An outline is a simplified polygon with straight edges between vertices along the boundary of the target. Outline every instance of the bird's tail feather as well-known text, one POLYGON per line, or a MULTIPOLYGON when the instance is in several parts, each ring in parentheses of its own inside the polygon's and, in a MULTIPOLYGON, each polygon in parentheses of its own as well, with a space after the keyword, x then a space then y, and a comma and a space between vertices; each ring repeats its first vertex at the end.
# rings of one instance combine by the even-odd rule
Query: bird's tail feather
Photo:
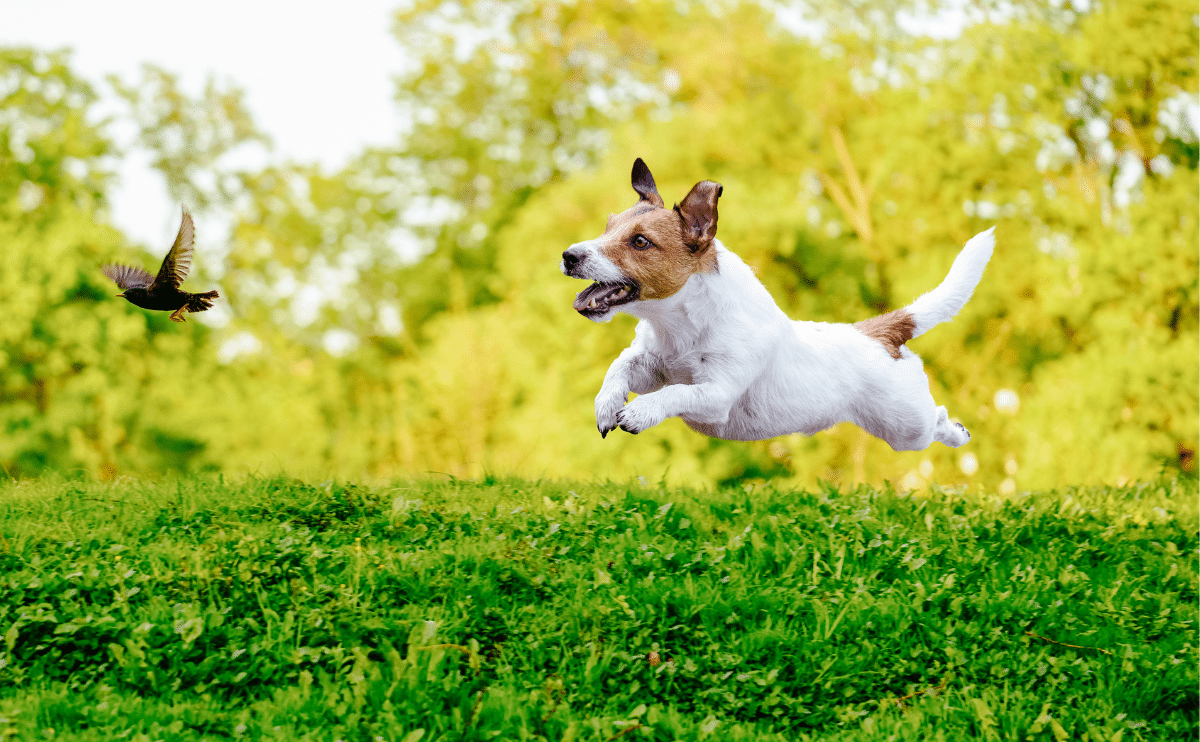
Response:
POLYGON ((219 298, 218 292, 214 290, 208 292, 190 295, 186 308, 188 312, 198 312, 208 310, 212 305, 212 299, 219 298))

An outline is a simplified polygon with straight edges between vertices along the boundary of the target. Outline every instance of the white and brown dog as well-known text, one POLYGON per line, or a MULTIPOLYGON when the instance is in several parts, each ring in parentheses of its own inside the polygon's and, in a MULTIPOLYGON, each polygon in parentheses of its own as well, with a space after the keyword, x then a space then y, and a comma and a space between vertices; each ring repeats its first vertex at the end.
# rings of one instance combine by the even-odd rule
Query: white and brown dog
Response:
POLYGON ((573 307, 586 318, 602 323, 621 310, 640 318, 633 343, 611 364, 595 402, 597 425, 602 436, 617 427, 636 434, 677 415, 697 432, 728 440, 757 440, 798 432, 811 435, 847 419, 899 450, 923 450, 936 440, 955 448, 969 442, 970 434, 933 401, 920 358, 904 346, 907 341, 952 318, 970 298, 992 253, 994 227, 972 238, 956 258, 944 282, 906 307, 853 325, 789 320, 746 264, 716 239, 720 183, 699 181, 679 205, 667 210, 646 163, 638 158, 632 169, 632 185, 641 200, 623 213, 610 216, 602 236, 573 245, 562 254, 561 270, 569 276, 595 282, 578 294, 573 307), (630 391, 640 395, 626 405, 630 391))

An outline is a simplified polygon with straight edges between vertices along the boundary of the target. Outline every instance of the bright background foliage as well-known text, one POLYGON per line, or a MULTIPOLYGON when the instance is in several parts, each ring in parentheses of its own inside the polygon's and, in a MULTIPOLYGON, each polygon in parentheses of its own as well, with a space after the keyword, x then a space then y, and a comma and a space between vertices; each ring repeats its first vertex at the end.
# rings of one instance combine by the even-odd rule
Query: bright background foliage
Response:
POLYGON ((186 94, 170 71, 147 67, 140 78, 105 81, 128 105, 107 120, 96 110, 97 89, 73 72, 69 55, 19 48, 0 49, 0 464, 13 477, 57 470, 113 476, 176 471, 287 471, 383 478, 425 472, 623 479, 632 476, 705 484, 746 480, 979 484, 1005 492, 1070 483, 1118 483, 1195 470, 1197 400, 1197 18, 1194 5, 1174 2, 968 4, 964 33, 946 42, 912 35, 894 14, 938 9, 883 3, 804 5, 819 34, 789 32, 774 3, 415 2, 397 12, 394 33, 411 65, 397 81, 396 104, 406 122, 392 146, 370 148, 339 172, 296 161, 249 168, 236 155, 269 139, 250 118, 237 88, 213 82, 198 97, 186 94), (789 315, 816 320, 853 321, 903 304, 938 283, 965 239, 995 223, 999 247, 975 297, 958 319, 912 344, 924 357, 935 396, 974 433, 969 447, 900 454, 852 427, 752 444, 709 441, 674 420, 639 436, 595 434, 591 401, 607 365, 633 335, 628 317, 600 327, 573 314, 569 300, 583 285, 558 274, 559 252, 601 230, 605 216, 632 203, 627 170, 637 155, 647 159, 668 201, 704 177, 724 183, 719 237, 752 265, 789 315), (223 309, 182 327, 117 301, 96 266, 111 259, 152 264, 168 245, 135 246, 108 222, 117 125, 136 125, 172 195, 195 210, 202 251, 189 286, 222 291, 223 309))

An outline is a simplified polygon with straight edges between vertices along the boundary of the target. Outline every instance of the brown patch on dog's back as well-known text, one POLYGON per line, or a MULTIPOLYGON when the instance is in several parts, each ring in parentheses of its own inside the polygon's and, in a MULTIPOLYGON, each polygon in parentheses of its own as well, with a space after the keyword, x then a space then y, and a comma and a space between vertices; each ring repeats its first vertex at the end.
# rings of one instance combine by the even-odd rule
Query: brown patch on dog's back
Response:
POLYGON ((902 308, 888 313, 855 323, 854 327, 868 337, 881 343, 893 359, 901 359, 900 347, 913 337, 915 330, 915 321, 911 314, 902 308))

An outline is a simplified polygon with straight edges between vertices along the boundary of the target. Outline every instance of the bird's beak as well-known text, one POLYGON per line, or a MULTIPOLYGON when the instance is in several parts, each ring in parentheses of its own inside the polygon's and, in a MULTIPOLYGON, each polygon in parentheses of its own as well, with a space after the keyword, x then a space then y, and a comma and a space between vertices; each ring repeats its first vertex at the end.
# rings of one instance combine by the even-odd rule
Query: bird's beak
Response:
POLYGON ((124 296, 124 292, 121 293, 114 296, 118 298, 123 298, 124 296))

